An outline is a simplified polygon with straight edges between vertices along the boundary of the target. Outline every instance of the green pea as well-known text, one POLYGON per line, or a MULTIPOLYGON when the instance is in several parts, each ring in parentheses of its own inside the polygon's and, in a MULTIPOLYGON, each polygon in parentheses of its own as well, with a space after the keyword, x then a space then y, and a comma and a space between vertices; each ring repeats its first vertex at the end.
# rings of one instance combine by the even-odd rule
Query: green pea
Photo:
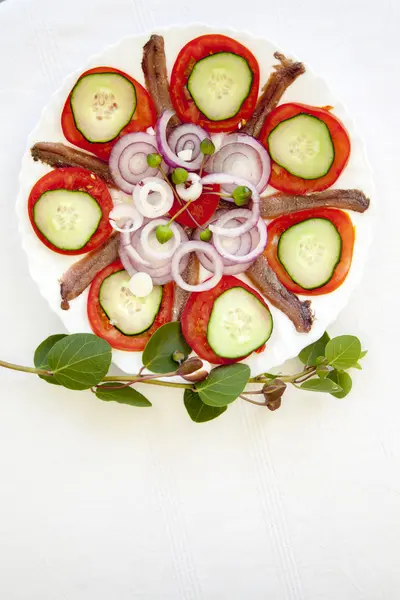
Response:
POLYGON ((159 243, 163 244, 167 242, 172 238, 173 234, 173 233, 169 225, 158 225, 156 229, 156 237, 159 243))
POLYGON ((236 187, 233 193, 233 197, 234 201, 237 206, 243 206, 247 205, 252 194, 251 190, 246 186, 239 186, 237 187, 236 187))
POLYGON ((177 185, 182 184, 186 182, 188 177, 188 172, 186 169, 177 167, 172 173, 172 180, 175 185, 177 185))
POLYGON ((157 168, 161 165, 162 159, 161 155, 157 153, 152 153, 147 155, 147 163, 149 167, 153 168, 157 168))
POLYGON ((205 242, 209 242, 210 241, 212 236, 212 232, 207 228, 200 233, 200 240, 205 242))
POLYGON ((214 154, 215 150, 215 146, 211 140, 207 138, 205 138, 205 139, 201 141, 200 147, 200 151, 205 155, 210 155, 214 154))

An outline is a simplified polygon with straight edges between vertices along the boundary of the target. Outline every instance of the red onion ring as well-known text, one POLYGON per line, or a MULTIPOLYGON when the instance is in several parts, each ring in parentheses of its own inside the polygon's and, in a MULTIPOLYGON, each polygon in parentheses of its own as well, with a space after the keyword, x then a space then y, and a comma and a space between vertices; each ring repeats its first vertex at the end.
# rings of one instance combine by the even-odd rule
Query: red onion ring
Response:
POLYGON ((155 137, 146 133, 138 132, 134 132, 121 137, 113 147, 109 161, 109 166, 111 175, 116 185, 123 191, 128 194, 132 193, 135 185, 145 177, 155 177, 160 176, 159 169, 149 167, 143 155, 145 154, 158 152, 157 145, 155 137))
MULTIPOLYGON (((225 135, 222 141, 221 147, 211 158, 207 165, 208 172, 221 172, 242 177, 249 180, 256 188, 259 193, 263 192, 267 186, 271 172, 271 161, 268 153, 261 143, 249 135, 237 133, 225 135)), ((233 191, 230 185, 224 189, 230 193, 233 191)))
POLYGON ((215 287, 221 279, 223 274, 223 263, 221 258, 213 246, 206 242, 194 240, 191 240, 180 245, 179 247, 173 256, 171 264, 171 269, 174 280, 177 285, 183 289, 190 292, 200 292, 209 290, 215 287), (190 285, 184 281, 180 273, 180 264, 184 257, 192 252, 202 252, 212 260, 215 266, 214 273, 211 278, 197 285, 190 285))
MULTIPOLYGON (((267 230, 266 225, 262 218, 260 217, 257 223, 257 229, 259 236, 259 240, 255 247, 252 248, 251 251, 244 255, 234 254, 227 252, 224 247, 220 235, 216 234, 213 235, 213 243, 216 249, 222 257, 231 261, 237 264, 242 264, 254 261, 259 256, 263 253, 267 242, 267 230)), ((229 213, 218 219, 222 226, 231 219, 229 213)))
POLYGON ((150 245, 149 236, 159 225, 168 225, 168 219, 159 218, 151 221, 140 230, 141 232, 140 240, 144 255, 150 259, 155 260, 169 260, 174 254, 181 242, 182 238, 182 228, 178 224, 174 222, 170 224, 170 228, 174 236, 167 243, 163 244, 157 243, 160 249, 155 249, 150 245))
POLYGON ((203 156, 200 152, 200 144, 203 139, 210 138, 209 134, 199 126, 192 124, 185 124, 177 127, 172 133, 167 141, 167 127, 170 120, 175 114, 172 110, 165 110, 156 123, 156 137, 159 150, 165 161, 169 166, 174 168, 181 167, 189 171, 195 171, 199 169, 203 160, 203 156), (190 133, 190 139, 194 144, 196 149, 198 148, 198 153, 194 150, 191 161, 184 161, 177 156, 179 141, 182 136, 184 136, 183 144, 187 142, 190 133))
POLYGON ((209 184, 218 184, 222 185, 227 184, 233 184, 236 186, 245 186, 249 188, 252 194, 252 209, 238 209, 229 212, 233 217, 246 219, 246 221, 238 227, 229 229, 219 224, 219 220, 210 226, 210 230, 214 233, 228 237, 233 237, 240 236, 249 231, 256 225, 260 216, 260 206, 259 208, 260 197, 256 189, 251 182, 241 178, 228 175, 221 173, 216 174, 207 175, 201 179, 202 186, 209 184))

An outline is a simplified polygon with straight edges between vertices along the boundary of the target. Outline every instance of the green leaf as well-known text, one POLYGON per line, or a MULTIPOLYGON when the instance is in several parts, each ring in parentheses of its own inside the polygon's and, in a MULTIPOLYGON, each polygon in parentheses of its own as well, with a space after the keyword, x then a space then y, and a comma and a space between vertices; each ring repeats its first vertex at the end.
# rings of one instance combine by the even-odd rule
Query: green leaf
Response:
POLYGON ((152 405, 150 401, 142 394, 133 388, 129 387, 120 388, 121 383, 115 382, 108 382, 97 386, 96 393, 97 398, 104 401, 113 401, 119 403, 137 407, 151 407, 152 405), (115 388, 113 389, 104 389, 106 388, 115 388))
POLYGON ((206 405, 219 407, 225 406, 237 399, 239 395, 243 392, 248 382, 250 375, 250 370, 247 365, 239 364, 233 364, 231 365, 218 367, 213 369, 205 380, 195 385, 201 399, 206 405))
POLYGON ((325 357, 326 356, 318 356, 316 360, 316 366, 323 365, 324 365, 328 362, 327 361, 325 357))
POLYGON ((325 392, 329 393, 336 392, 341 392, 341 387, 330 379, 329 378, 323 379, 317 378, 319 379, 311 379, 306 381, 301 384, 301 388, 309 391, 320 392, 325 392))
POLYGON ((357 337, 349 335, 343 335, 335 338, 328 342, 325 349, 325 355, 331 366, 337 369, 344 370, 351 368, 358 362, 361 354, 361 345, 360 341, 357 337))
POLYGON ((341 399, 347 396, 350 392, 352 388, 352 381, 351 376, 347 373, 343 371, 337 371, 335 370, 330 373, 328 377, 331 380, 342 388, 342 390, 338 392, 332 392, 331 394, 335 397, 341 399))
POLYGON ((359 362, 355 363, 354 366, 353 364, 351 368, 354 368, 358 370, 363 370, 363 368, 359 362))
POLYGON ((366 350, 362 351, 359 358, 361 359, 365 357, 368 353, 368 352, 369 351, 366 350))
POLYGON ((316 374, 317 374, 319 378, 324 379, 327 377, 330 371, 328 367, 324 365, 318 365, 316 368, 316 374))
POLYGON ((321 338, 312 344, 308 346, 301 351, 299 355, 299 359, 307 366, 316 366, 318 358, 325 354, 325 348, 330 339, 329 335, 325 332, 321 338))
POLYGON ((92 334, 75 334, 69 335, 60 340, 53 346, 48 355, 48 360, 49 366, 59 384, 70 389, 77 390, 81 390, 90 388, 98 384, 107 373, 111 363, 112 354, 110 345, 104 340, 92 334))
MULTIPOLYGON (((34 355, 34 363, 35 367, 41 369, 50 370, 50 367, 48 363, 48 355, 50 351, 57 342, 66 337, 66 334, 58 334, 50 336, 41 343, 37 348, 34 355)), ((51 384, 56 385, 60 385, 54 376, 45 376, 39 375, 40 378, 51 384)))
POLYGON ((197 423, 207 422, 216 418, 222 414, 227 410, 227 406, 219 406, 221 407, 206 405, 201 399, 199 393, 192 390, 186 389, 184 393, 184 404, 189 415, 192 420, 197 423))
POLYGON ((179 322, 172 322, 164 325, 157 330, 150 339, 146 346, 142 356, 143 365, 152 372, 157 373, 166 373, 174 371, 178 368, 178 363, 173 360, 172 356, 175 352, 179 352, 183 353, 185 358, 189 356, 191 349, 182 335, 181 326, 179 322))

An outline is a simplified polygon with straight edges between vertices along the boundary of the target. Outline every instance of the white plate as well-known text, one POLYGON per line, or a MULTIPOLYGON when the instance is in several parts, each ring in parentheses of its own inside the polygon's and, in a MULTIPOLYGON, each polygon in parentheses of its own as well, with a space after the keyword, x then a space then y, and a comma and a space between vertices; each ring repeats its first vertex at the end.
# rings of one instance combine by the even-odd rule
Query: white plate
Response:
MULTIPOLYGON (((38 124, 28 139, 28 147, 23 159, 20 177, 20 191, 17 202, 17 212, 19 220, 19 230, 23 247, 27 254, 31 276, 38 284, 40 291, 51 307, 60 317, 68 332, 91 332, 86 313, 87 291, 72 302, 69 312, 60 309, 59 279, 66 270, 78 258, 64 256, 51 252, 38 239, 31 228, 26 207, 30 190, 37 180, 51 169, 45 165, 33 162, 29 150, 34 143, 40 141, 65 141, 60 124, 60 117, 65 100, 79 75, 90 67, 107 65, 121 69, 143 83, 143 76, 141 68, 142 48, 150 35, 146 34, 127 38, 94 57, 78 71, 70 75, 45 108, 38 124)), ((357 230, 356 241, 351 270, 344 284, 332 294, 311 298, 316 320, 309 334, 298 334, 291 322, 283 313, 271 307, 274 320, 273 334, 264 352, 250 356, 245 362, 250 365, 253 375, 270 369, 297 355, 302 348, 319 338, 347 303, 352 292, 360 280, 371 240, 375 208, 373 202, 370 210, 362 215, 350 213, 357 230)), ((365 154, 363 144, 345 110, 332 94, 324 80, 313 73, 306 64, 307 70, 284 94, 284 102, 294 101, 319 106, 332 105, 335 113, 344 123, 349 132, 352 145, 351 160, 334 187, 359 188, 372 198, 374 190, 371 173, 365 154)), ((238 40, 252 51, 259 61, 262 84, 266 81, 276 61, 272 55, 278 48, 271 42, 244 33, 222 28, 218 33, 224 33, 238 40)), ((179 51, 188 41, 199 35, 216 31, 202 25, 184 26, 157 31, 164 36, 169 72, 179 51)), ((125 372, 135 373, 141 366, 141 354, 113 350, 113 362, 125 372)))

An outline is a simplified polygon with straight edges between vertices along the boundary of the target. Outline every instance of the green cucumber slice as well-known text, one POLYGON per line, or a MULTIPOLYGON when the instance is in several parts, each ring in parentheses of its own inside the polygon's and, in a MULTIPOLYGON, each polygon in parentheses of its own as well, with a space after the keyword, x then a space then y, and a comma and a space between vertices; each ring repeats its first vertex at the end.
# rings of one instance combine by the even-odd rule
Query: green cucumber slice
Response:
POLYGON ((263 345, 270 337, 273 327, 273 320, 270 312, 256 296, 241 287, 234 287, 221 294, 214 303, 207 330, 207 339, 210 346, 217 355, 224 358, 233 359, 246 356, 263 345))
POLYGON ((96 200, 86 192, 58 189, 44 192, 33 207, 33 217, 37 227, 50 243, 62 250, 78 250, 84 247, 96 231, 102 218, 102 211, 96 200))
POLYGON ((305 179, 317 179, 327 174, 331 168, 335 155, 334 147, 329 129, 325 123, 316 117, 305 114, 300 114, 278 124, 269 135, 268 140, 269 150, 272 160, 293 175, 305 179))
POLYGON ((241 56, 227 52, 221 52, 213 54, 198 61, 195 65, 188 79, 187 86, 189 92, 200 111, 209 119, 213 121, 221 121, 234 117, 239 111, 243 103, 250 93, 253 80, 253 73, 246 59, 241 56))
POLYGON ((162 286, 154 286, 152 292, 147 296, 143 298, 136 297, 129 289, 128 285, 130 277, 126 271, 122 270, 108 276, 103 282, 100 288, 99 295, 99 301, 103 310, 115 328, 125 335, 130 336, 137 335, 149 329, 154 322, 159 311, 163 294, 163 290, 162 286))
POLYGON ((96 143, 104 143, 112 140, 118 136, 121 131, 131 120, 136 109, 136 91, 132 82, 122 75, 117 73, 95 73, 81 77, 74 87, 71 93, 71 108, 76 127, 89 142, 96 143))
POLYGON ((293 281, 305 289, 311 290, 325 285, 332 277, 334 271, 341 258, 342 241, 338 231, 331 221, 321 218, 313 218, 298 223, 289 228, 281 235, 278 245, 278 258, 293 281))

